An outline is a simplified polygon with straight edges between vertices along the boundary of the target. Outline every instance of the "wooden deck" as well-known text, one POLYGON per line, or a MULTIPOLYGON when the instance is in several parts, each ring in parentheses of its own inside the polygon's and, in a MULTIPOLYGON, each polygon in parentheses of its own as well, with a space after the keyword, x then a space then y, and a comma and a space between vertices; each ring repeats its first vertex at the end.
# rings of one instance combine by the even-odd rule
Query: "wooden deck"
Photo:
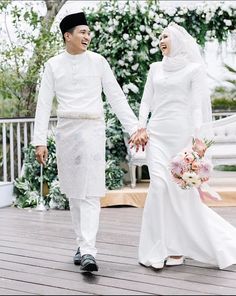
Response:
MULTIPOLYGON (((156 272, 148 268, 144 268, 137 263, 137 249, 143 208, 125 207, 114 207, 102 208, 100 228, 97 239, 99 272, 92 275, 82 274, 77 266, 72 264, 72 257, 76 249, 73 230, 69 211, 52 210, 45 212, 37 212, 33 210, 23 210, 9 207, 0 209, 0 295, 85 295, 146 295, 150 294, 161 295, 236 295, 236 264, 224 270, 218 270, 217 268, 188 259, 183 266, 166 268, 162 271, 156 272)), ((236 227, 236 207, 216 207, 215 210, 236 227)))

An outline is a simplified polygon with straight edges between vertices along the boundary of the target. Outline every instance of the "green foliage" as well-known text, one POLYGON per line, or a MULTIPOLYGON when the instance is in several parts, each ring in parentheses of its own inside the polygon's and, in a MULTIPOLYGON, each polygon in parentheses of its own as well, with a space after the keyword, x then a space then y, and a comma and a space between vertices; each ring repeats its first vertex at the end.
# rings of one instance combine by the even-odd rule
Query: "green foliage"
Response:
POLYGON ((118 163, 114 160, 108 160, 106 163, 106 187, 109 189, 120 189, 123 185, 123 179, 125 172, 122 168, 120 168, 118 163))
POLYGON ((35 9, 32 3, 25 2, 24 9, 9 1, 8 3, 0 5, 0 12, 11 18, 11 23, 13 26, 10 31, 7 27, 6 37, 0 43, 0 100, 3 101, 0 113, 0 118, 9 114, 13 117, 21 116, 32 116, 32 110, 35 110, 36 102, 35 101, 39 78, 44 63, 50 57, 54 55, 62 47, 60 35, 49 30, 53 20, 46 21, 35 9), (17 42, 13 41, 13 37, 16 38, 17 42), (14 31, 15 36, 12 36, 12 31, 14 31))
POLYGON ((225 90, 223 94, 224 96, 223 98, 215 99, 212 102, 212 106, 213 110, 220 110, 235 111, 236 109, 236 100, 232 100, 225 98, 226 92, 225 90))
MULTIPOLYGON (((24 152, 24 167, 22 177, 16 179, 14 183, 14 190, 16 195, 16 199, 15 206, 23 208, 28 207, 35 207, 40 194, 40 166, 35 158, 35 146, 29 145, 24 152)), ((57 173, 56 152, 55 141, 53 137, 49 137, 47 142, 48 148, 48 160, 46 165, 43 170, 43 180, 44 188, 48 188, 49 192, 44 192, 44 204, 50 208, 69 209, 69 204, 64 194, 63 196, 60 191, 57 173)))
POLYGON ((230 66, 226 64, 225 63, 225 67, 228 71, 229 75, 231 75, 231 78, 226 79, 225 82, 228 82, 229 86, 219 86, 215 88, 213 92, 211 97, 212 99, 212 108, 215 110, 223 110, 232 111, 236 110, 236 70, 230 66))
POLYGON ((220 171, 234 171, 235 173, 236 169, 236 165, 218 165, 217 167, 216 165, 214 169, 220 171))

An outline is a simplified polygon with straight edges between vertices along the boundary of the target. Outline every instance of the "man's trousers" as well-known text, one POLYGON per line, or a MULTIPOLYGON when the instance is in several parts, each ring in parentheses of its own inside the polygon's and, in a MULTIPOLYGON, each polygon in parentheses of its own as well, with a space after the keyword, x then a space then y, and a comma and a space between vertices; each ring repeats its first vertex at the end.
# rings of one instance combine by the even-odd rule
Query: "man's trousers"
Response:
POLYGON ((73 198, 69 199, 70 209, 72 220, 73 227, 76 235, 76 239, 78 247, 80 247, 81 255, 87 254, 91 254, 92 256, 96 257, 97 251, 95 244, 96 244, 96 237, 99 225, 100 207, 100 197, 87 197, 84 199, 77 199, 73 198))

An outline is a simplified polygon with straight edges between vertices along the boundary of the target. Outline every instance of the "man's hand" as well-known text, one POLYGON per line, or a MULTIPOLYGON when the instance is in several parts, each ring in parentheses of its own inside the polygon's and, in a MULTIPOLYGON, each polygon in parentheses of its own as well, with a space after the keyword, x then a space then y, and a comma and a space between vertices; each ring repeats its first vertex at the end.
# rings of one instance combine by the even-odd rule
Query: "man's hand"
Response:
POLYGON ((129 141, 129 145, 131 142, 131 148, 133 148, 135 144, 136 148, 136 151, 137 153, 141 144, 142 148, 143 152, 145 149, 145 147, 148 141, 148 136, 147 132, 145 128, 142 128, 140 129, 132 135, 129 141))
POLYGON ((48 156, 48 150, 46 146, 36 146, 36 152, 35 150, 36 160, 41 164, 46 165, 46 163, 48 156))

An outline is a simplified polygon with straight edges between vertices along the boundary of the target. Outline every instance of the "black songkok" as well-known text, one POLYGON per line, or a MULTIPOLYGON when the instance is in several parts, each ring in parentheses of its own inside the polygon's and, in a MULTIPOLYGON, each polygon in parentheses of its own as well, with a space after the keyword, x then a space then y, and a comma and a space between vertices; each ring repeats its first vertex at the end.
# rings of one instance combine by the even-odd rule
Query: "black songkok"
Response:
POLYGON ((83 12, 79 12, 79 13, 70 14, 63 18, 59 25, 62 33, 62 35, 69 30, 74 27, 80 25, 84 25, 88 26, 86 18, 84 13, 83 12))

